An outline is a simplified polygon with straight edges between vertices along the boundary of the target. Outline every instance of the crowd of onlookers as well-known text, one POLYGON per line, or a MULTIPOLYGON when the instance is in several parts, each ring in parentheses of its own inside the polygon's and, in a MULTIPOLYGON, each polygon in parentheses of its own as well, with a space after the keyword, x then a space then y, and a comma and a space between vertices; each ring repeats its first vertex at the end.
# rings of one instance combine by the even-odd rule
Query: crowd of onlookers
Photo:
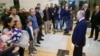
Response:
MULTIPOLYGON (((3 25, 3 28, 1 32, 2 34, 0 38, 0 56, 14 56, 18 54, 21 56, 24 56, 24 51, 26 46, 27 47, 29 48, 29 55, 32 56, 37 51, 35 47, 39 47, 38 43, 39 44, 42 44, 39 42, 45 40, 41 37, 45 35, 42 32, 42 27, 43 29, 42 25, 44 25, 44 30, 45 34, 50 33, 52 29, 54 34, 59 30, 62 31, 64 30, 64 33, 66 35, 70 35, 70 30, 72 30, 73 26, 73 20, 74 16, 73 12, 72 7, 67 4, 66 4, 62 6, 55 4, 51 3, 50 6, 48 4, 46 5, 44 10, 42 12, 41 5, 39 2, 35 8, 30 8, 29 13, 30 14, 26 14, 25 10, 23 9, 25 8, 19 8, 18 12, 17 9, 14 7, 7 7, 5 8, 5 12, 3 13, 1 17, 1 21, 3 25), (64 25, 66 25, 65 29, 64 29, 64 25), (52 26, 53 24, 53 28, 52 26)), ((85 12, 85 20, 88 22, 86 23, 91 22, 92 27, 92 31, 90 37, 90 38, 93 37, 93 32, 95 29, 95 40, 97 40, 99 33, 98 29, 99 31, 100 19, 100 10, 99 6, 96 6, 96 9, 91 18, 92 18, 90 22, 90 18, 89 20, 90 16, 90 10, 88 8, 88 4, 87 3, 83 4, 82 8, 78 10, 84 10, 85 12)))

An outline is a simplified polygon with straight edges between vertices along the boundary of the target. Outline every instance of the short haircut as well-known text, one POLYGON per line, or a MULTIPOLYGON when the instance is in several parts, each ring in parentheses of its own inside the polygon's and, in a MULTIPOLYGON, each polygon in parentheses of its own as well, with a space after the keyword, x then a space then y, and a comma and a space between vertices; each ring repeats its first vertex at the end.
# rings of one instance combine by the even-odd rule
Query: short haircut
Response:
POLYGON ((32 22, 29 18, 26 23, 29 24, 27 23, 32 22))
POLYGON ((82 10, 77 11, 80 12, 81 15, 85 16, 85 12, 86 11, 82 10))
POLYGON ((10 10, 11 12, 13 9, 17 9, 15 7, 11 7, 10 10))
POLYGON ((30 7, 29 12, 32 12, 30 11, 35 9, 32 8, 31 9, 30 7))

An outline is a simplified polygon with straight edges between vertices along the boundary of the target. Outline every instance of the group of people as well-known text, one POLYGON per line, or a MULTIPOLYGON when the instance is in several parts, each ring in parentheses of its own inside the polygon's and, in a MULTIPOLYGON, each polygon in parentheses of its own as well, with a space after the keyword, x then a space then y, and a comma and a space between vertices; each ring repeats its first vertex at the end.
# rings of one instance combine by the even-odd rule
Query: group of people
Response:
POLYGON ((43 16, 44 14, 43 20, 45 24, 45 29, 46 27, 45 32, 45 33, 49 33, 51 29, 51 23, 53 25, 54 33, 56 33, 58 31, 62 31, 64 28, 65 33, 64 31, 64 34, 68 35, 73 25, 73 14, 72 7, 67 4, 63 6, 62 6, 55 4, 53 6, 53 3, 51 3, 49 8, 48 3, 46 6, 44 10, 43 11, 43 16), (64 27, 63 29, 64 25, 66 25, 66 26, 65 30, 64 27), (59 26, 61 27, 58 27, 59 26))
MULTIPOLYGON (((12 56, 16 55, 17 52, 20 56, 24 56, 24 51, 26 46, 27 47, 28 45, 29 51, 29 55, 32 56, 33 56, 33 54, 37 51, 35 47, 35 46, 38 47, 40 46, 37 44, 42 44, 39 42, 45 40, 41 37, 45 35, 42 32, 42 26, 44 23, 44 30, 45 34, 50 33, 51 31, 52 26, 51 28, 52 24, 53 26, 53 30, 54 32, 52 33, 56 33, 59 30, 63 30, 64 25, 66 25, 66 28, 64 30, 64 34, 69 35, 70 30, 72 30, 73 24, 73 19, 74 15, 72 9, 72 7, 67 4, 66 4, 63 6, 62 6, 55 4, 51 3, 50 6, 48 4, 46 5, 44 10, 42 12, 41 5, 39 2, 35 8, 30 8, 29 11, 29 15, 26 15, 24 8, 19 8, 19 10, 17 14, 17 9, 14 7, 6 7, 5 11, 6 12, 2 14, 1 19, 3 26, 2 35, 8 36, 7 40, 4 40, 4 39, 0 37, 0 56, 12 56), (24 45, 25 44, 19 44, 23 39, 28 40, 24 42, 29 42, 24 45), (60 24, 60 28, 58 27, 60 24), (27 33, 26 35, 23 33, 27 33), (21 35, 25 35, 24 37, 21 35)), ((83 47, 85 44, 85 38, 87 27, 88 22, 92 23, 91 24, 92 30, 91 29, 91 34, 89 38, 92 38, 93 37, 93 33, 95 29, 95 39, 93 40, 97 40, 98 39, 100 23, 100 6, 97 5, 95 9, 95 10, 92 15, 91 20, 89 19, 90 17, 90 10, 88 8, 88 4, 86 3, 84 4, 83 5, 81 9, 80 8, 77 14, 77 20, 78 18, 77 24, 74 30, 72 37, 72 42, 74 45, 75 46, 73 56, 82 56, 82 53, 83 47)))
POLYGON ((42 41, 45 39, 42 39, 43 34, 42 33, 42 17, 40 13, 39 14, 39 9, 38 7, 34 9, 32 7, 29 11, 29 15, 27 16, 23 8, 19 8, 19 10, 17 13, 17 9, 14 7, 6 7, 5 12, 3 13, 1 17, 1 21, 3 25, 3 28, 1 32, 0 39, 0 56, 15 56, 17 55, 24 56, 24 51, 27 46, 29 50, 29 56, 33 56, 34 52, 35 54, 37 50, 36 50, 35 46, 38 47, 39 47, 40 41, 42 41))

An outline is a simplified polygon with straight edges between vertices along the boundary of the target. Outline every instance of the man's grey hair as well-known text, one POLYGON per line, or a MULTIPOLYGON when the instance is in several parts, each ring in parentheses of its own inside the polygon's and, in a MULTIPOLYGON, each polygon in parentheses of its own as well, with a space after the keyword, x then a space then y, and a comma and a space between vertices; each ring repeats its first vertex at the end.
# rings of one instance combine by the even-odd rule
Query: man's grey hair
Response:
POLYGON ((83 16, 85 16, 85 12, 86 11, 82 10, 77 11, 83 16))

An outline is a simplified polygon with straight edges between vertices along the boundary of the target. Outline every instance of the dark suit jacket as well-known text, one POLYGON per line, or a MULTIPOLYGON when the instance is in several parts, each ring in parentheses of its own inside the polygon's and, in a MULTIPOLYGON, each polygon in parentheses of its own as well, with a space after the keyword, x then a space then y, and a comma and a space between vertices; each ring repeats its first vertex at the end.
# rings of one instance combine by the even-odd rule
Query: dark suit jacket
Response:
POLYGON ((10 12, 9 14, 5 14, 5 13, 1 15, 1 21, 5 22, 6 18, 10 16, 10 12))
POLYGON ((27 25, 26 28, 27 33, 28 31, 29 36, 29 40, 33 40, 32 34, 30 29, 27 25))
POLYGON ((54 14, 53 16, 54 12, 54 8, 52 7, 49 8, 49 12, 50 16, 49 14, 50 19, 54 20, 52 19, 54 19, 54 14))
POLYGON ((85 44, 85 39, 87 26, 86 20, 85 19, 81 21, 77 23, 77 24, 74 30, 72 37, 72 43, 77 45, 80 46, 84 46, 85 44))
POLYGON ((90 15, 90 10, 88 9, 86 9, 85 14, 85 18, 88 22, 90 15))
POLYGON ((22 13, 18 13, 19 16, 21 21, 23 31, 24 30, 25 30, 27 23, 26 25, 27 17, 24 11, 23 13, 22 13))
POLYGON ((100 25, 100 11, 97 13, 94 11, 91 18, 91 22, 92 26, 95 26, 100 25))
POLYGON ((46 21, 50 20, 50 16, 49 9, 47 10, 43 10, 43 15, 44 13, 43 20, 46 21))
POLYGON ((41 14, 38 12, 36 12, 36 15, 38 26, 41 26, 42 25, 42 21, 41 14))

